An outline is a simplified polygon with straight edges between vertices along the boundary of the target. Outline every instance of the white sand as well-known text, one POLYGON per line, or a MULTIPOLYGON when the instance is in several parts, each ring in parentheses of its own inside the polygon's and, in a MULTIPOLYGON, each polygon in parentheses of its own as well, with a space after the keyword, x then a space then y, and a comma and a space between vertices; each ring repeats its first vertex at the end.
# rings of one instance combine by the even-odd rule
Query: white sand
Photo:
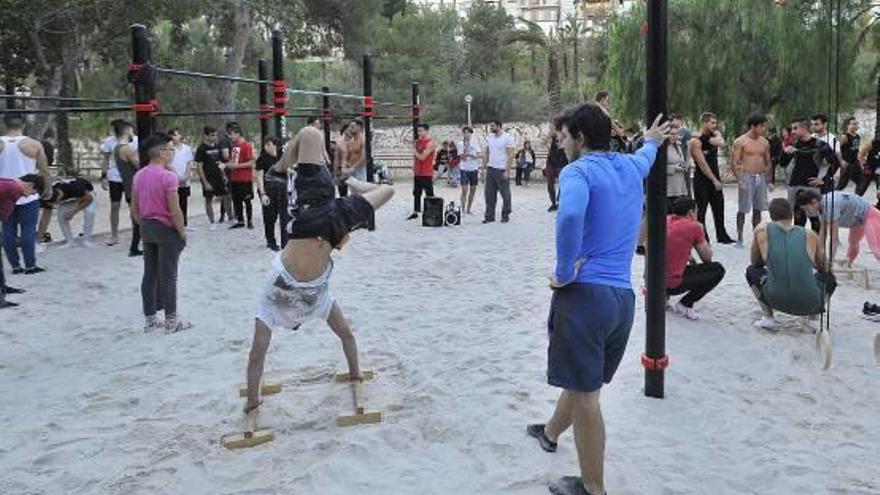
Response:
MULTIPOLYGON (((9 277, 30 293, 10 298, 25 304, 0 318, 0 494, 231 494, 236 493, 319 494, 543 494, 548 479, 577 472, 572 433, 563 436, 557 454, 545 454, 524 432, 525 423, 548 419, 558 392, 545 384, 546 346, 545 322, 550 296, 545 277, 553 264, 552 225, 543 184, 515 189, 513 223, 481 226, 477 214, 459 228, 428 229, 402 221, 412 204, 408 184, 400 184, 394 202, 378 214, 378 231, 359 233, 337 259, 332 288, 356 328, 363 366, 377 370, 377 378, 366 387, 368 406, 384 412, 382 424, 339 429, 334 419, 351 408, 348 387, 331 383, 332 372, 345 369, 339 343, 323 323, 274 335, 265 375, 285 382, 282 394, 268 397, 260 423, 274 428, 278 439, 255 449, 231 452, 218 445, 221 436, 242 428, 237 386, 243 382, 257 291, 272 254, 264 248, 261 230, 195 232, 181 261, 180 309, 197 327, 173 336, 141 334, 139 285, 142 261, 125 257, 127 233, 120 246, 42 254, 46 275, 9 277)), ((717 257, 729 270, 721 286, 698 306, 705 319, 695 323, 668 315, 668 348, 673 363, 666 376, 666 400, 645 399, 639 358, 644 342, 643 298, 638 297, 636 321, 624 363, 602 397, 608 432, 607 485, 611 494, 880 494, 880 373, 870 347, 879 325, 858 318, 863 300, 880 301, 878 294, 845 280, 832 304, 836 359, 830 371, 821 375, 814 358, 813 339, 791 322, 778 335, 755 330, 750 324, 758 314, 744 281, 747 251, 718 246, 717 257)), ((728 228, 733 234, 735 191, 728 187, 728 228)), ((641 281, 643 258, 635 259, 633 280, 641 281)), ((866 252, 860 262, 876 271, 877 263, 866 252)), ((448 200, 458 193, 439 186, 448 200)))

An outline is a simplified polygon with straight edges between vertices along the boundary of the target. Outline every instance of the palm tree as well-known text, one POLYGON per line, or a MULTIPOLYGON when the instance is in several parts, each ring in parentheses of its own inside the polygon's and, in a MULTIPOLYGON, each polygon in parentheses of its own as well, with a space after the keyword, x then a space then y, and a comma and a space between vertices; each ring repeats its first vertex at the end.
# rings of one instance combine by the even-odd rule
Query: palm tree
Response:
POLYGON ((552 115, 558 114, 561 110, 561 100, 559 55, 563 51, 562 41, 559 35, 554 31, 548 34, 544 33, 538 24, 519 17, 519 21, 526 25, 525 29, 516 29, 502 33, 501 38, 502 43, 522 43, 545 53, 548 62, 547 73, 547 90, 549 109, 552 115))
POLYGON ((574 80, 575 86, 579 86, 579 45, 581 36, 588 33, 587 26, 580 22, 577 16, 572 14, 568 14, 565 19, 565 24, 560 31, 568 41, 572 43, 573 53, 573 64, 574 80))

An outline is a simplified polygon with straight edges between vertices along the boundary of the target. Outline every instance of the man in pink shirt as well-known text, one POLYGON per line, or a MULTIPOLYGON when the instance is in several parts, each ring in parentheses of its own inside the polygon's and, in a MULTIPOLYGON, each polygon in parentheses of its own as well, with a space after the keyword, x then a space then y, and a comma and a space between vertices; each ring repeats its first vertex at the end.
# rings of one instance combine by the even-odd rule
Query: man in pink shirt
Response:
POLYGON ((186 231, 178 197, 178 177, 170 166, 175 150, 166 134, 155 134, 142 143, 150 161, 148 165, 140 169, 134 176, 131 210, 133 218, 140 224, 144 254, 144 273, 141 286, 143 309, 146 319, 145 332, 155 331, 164 325, 158 320, 157 311, 164 310, 165 315, 164 329, 171 333, 191 328, 191 324, 178 318, 176 305, 178 264, 180 255, 186 244, 186 231))
MULTIPOLYGON (((28 174, 16 179, 0 179, 0 221, 6 220, 15 208, 18 199, 35 194, 43 195, 45 187, 45 181, 42 176, 35 174, 28 174)), ((24 290, 10 287, 5 284, 5 278, 3 270, 2 257, 0 255, 0 309, 8 307, 14 307, 19 304, 6 301, 5 298, 6 294, 19 294, 24 292, 24 290)))

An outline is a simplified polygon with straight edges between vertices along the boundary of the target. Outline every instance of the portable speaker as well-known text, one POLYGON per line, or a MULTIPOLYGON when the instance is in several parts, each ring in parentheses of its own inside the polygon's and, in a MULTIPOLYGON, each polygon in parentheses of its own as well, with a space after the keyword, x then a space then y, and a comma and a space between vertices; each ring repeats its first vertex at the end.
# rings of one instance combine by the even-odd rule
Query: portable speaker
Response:
POLYGON ((442 227, 444 224, 444 202, 442 198, 436 197, 425 197, 423 203, 422 225, 428 227, 442 227))
POLYGON ((445 210, 444 218, 446 226, 456 226, 460 225, 461 221, 461 209, 456 207, 455 202, 450 202, 447 206, 445 210))

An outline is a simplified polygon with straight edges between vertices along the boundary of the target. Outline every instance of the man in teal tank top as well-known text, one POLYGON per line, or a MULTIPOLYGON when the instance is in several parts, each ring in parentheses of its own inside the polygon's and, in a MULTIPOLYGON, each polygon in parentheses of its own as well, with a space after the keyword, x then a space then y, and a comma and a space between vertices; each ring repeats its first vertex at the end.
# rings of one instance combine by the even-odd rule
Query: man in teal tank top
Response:
POLYGON ((751 253, 752 265, 747 268, 746 278, 761 306, 763 317, 754 325, 768 330, 777 324, 773 314, 774 310, 797 316, 812 316, 820 314, 824 309, 825 295, 831 296, 837 284, 832 274, 827 273, 827 265, 819 238, 814 232, 793 224, 793 211, 791 203, 785 199, 773 199, 769 206, 771 222, 759 225, 755 230, 751 253))

